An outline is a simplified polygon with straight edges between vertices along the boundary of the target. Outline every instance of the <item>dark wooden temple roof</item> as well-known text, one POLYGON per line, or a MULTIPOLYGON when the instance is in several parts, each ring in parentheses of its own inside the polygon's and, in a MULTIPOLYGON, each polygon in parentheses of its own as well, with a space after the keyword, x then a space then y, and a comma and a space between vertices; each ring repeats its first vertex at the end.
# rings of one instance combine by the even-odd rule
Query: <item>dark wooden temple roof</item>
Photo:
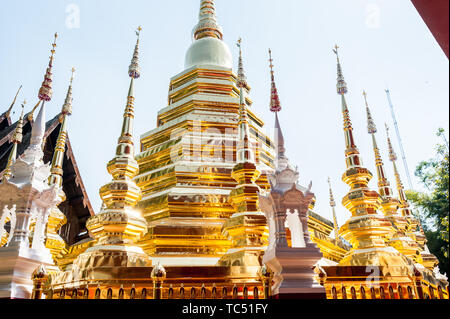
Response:
MULTIPOLYGON (((94 213, 85 188, 74 156, 69 137, 67 137, 66 147, 63 165, 63 190, 66 195, 66 200, 59 205, 60 210, 66 215, 68 222, 60 230, 61 237, 70 245, 89 237, 86 228, 86 220, 94 213)), ((9 154, 12 148, 12 145, 9 140, 18 122, 12 124, 10 119, 0 117, 0 128, 3 127, 0 131, 0 172, 3 172, 7 164, 9 154)), ((46 127, 44 151, 44 163, 51 162, 60 128, 61 124, 59 120, 60 113, 46 123, 46 127)), ((23 137, 22 143, 18 144, 17 153, 18 157, 22 155, 25 150, 29 145, 31 137, 31 124, 25 114, 24 118, 23 137)))

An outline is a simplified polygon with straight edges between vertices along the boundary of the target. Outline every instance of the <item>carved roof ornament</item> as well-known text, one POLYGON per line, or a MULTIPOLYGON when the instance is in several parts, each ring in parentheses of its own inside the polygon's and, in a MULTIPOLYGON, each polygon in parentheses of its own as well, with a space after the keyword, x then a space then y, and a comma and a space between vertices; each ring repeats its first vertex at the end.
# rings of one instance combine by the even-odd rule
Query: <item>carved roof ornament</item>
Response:
POLYGON ((19 89, 18 89, 14 98, 10 106, 6 112, 4 113, 6 117, 9 117, 13 107, 14 106, 19 93, 22 87, 22 85, 20 85, 19 89))

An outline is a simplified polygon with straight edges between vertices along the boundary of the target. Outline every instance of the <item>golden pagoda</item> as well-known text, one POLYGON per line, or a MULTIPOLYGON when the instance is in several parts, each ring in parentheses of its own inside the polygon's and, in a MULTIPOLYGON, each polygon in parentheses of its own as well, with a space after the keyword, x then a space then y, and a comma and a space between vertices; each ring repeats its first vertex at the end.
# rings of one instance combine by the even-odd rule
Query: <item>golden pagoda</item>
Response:
MULTIPOLYGON (((342 180, 350 186, 350 192, 343 198, 342 203, 351 213, 351 218, 339 229, 339 235, 352 244, 352 248, 337 266, 330 266, 324 267, 327 276, 325 284, 328 297, 346 299, 348 293, 357 298, 366 298, 366 292, 372 291, 372 298, 377 294, 383 299, 386 293, 394 290, 406 291, 413 288, 413 263, 392 247, 386 246, 386 241, 390 239, 395 232, 393 225, 387 218, 379 214, 378 210, 381 205, 382 201, 378 193, 369 189, 368 184, 373 175, 362 164, 360 154, 354 140, 353 129, 345 96, 347 92, 347 85, 344 79, 337 46, 334 51, 337 57, 337 91, 341 98, 342 110, 344 122, 344 131, 346 148, 345 153, 347 170, 343 175, 342 180), (342 267, 349 270, 341 271, 342 267)), ((385 186, 381 182, 379 186, 385 186)))
MULTIPOLYGON (((26 225, 15 225, 15 206, 3 199, 6 213, 0 214, 0 256, 7 256, 12 235, 23 237, 24 243, 33 234, 33 244, 49 256, 43 263, 33 263, 34 271, 28 268, 30 293, 21 295, 37 299, 280 299, 288 298, 307 299, 448 299, 448 280, 439 271, 436 258, 428 250, 424 233, 407 200, 396 164, 396 156, 388 135, 389 157, 393 164, 397 185, 398 199, 393 195, 376 138, 377 129, 364 91, 368 131, 372 141, 378 185, 377 192, 368 187, 373 174, 364 166, 357 146, 346 98, 348 92, 337 46, 334 51, 337 57, 337 91, 341 99, 344 127, 346 169, 341 180, 351 188, 341 203, 350 213, 347 221, 339 227, 336 216, 336 203, 329 177, 329 197, 331 221, 315 211, 316 196, 312 191, 312 182, 306 187, 300 185, 300 174, 287 157, 279 115, 281 105, 275 80, 272 53, 270 49, 270 110, 275 113, 275 135, 273 140, 264 133, 264 123, 254 109, 244 69, 242 41, 238 40, 238 64, 234 73, 233 58, 217 19, 214 0, 201 0, 198 21, 193 30, 193 41, 186 53, 184 70, 170 79, 167 105, 159 110, 155 128, 140 135, 140 148, 135 152, 133 123, 135 118, 135 82, 141 75, 139 61, 141 26, 136 31, 137 38, 128 72, 130 79, 121 129, 113 158, 105 165, 112 180, 99 188, 102 206, 99 212, 75 218, 66 207, 74 205, 65 194, 74 190, 63 187, 69 178, 79 179, 77 170, 65 164, 69 156, 73 162, 68 136, 67 119, 72 112, 73 69, 62 110, 52 121, 53 128, 60 127, 53 135, 54 149, 48 163, 44 165, 41 155, 38 168, 46 171, 44 183, 53 196, 44 214, 26 225), (68 239, 65 232, 72 225, 89 234, 68 239), (20 228, 16 235, 13 228, 20 228)), ((14 181, 15 163, 27 123, 32 123, 34 111, 42 104, 34 135, 34 152, 41 154, 40 144, 44 135, 44 105, 52 96, 52 66, 56 35, 52 55, 39 94, 39 101, 28 114, 22 114, 13 129, 8 116, 12 106, 2 116, 0 124, 6 126, 11 149, 3 171, 0 187, 10 189, 10 181, 14 181)))

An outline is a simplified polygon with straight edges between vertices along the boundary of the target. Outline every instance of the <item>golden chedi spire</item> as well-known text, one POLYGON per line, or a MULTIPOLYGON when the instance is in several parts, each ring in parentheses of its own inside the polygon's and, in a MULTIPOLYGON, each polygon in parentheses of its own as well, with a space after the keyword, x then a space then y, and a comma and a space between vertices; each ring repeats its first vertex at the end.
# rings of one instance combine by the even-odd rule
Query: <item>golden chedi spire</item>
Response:
POLYGON ((371 134, 378 180, 378 189, 381 199, 381 208, 384 214, 391 222, 395 226, 396 232, 389 240, 388 244, 396 249, 401 253, 416 260, 418 257, 420 260, 419 247, 415 241, 408 237, 405 233, 408 227, 408 221, 402 216, 398 214, 397 210, 400 202, 392 196, 392 192, 389 181, 386 176, 383 162, 376 139, 377 128, 373 119, 367 99, 367 94, 364 90, 363 94, 365 102, 367 117, 367 123, 368 133, 371 134))
POLYGON ((56 41, 58 35, 56 32, 54 35, 54 40, 52 44, 51 55, 49 59, 49 63, 45 73, 43 82, 39 90, 38 97, 39 100, 32 110, 27 114, 27 118, 30 123, 33 120, 34 112, 39 106, 42 102, 43 103, 50 101, 53 95, 52 82, 53 75, 52 70, 54 58, 55 50, 56 46, 57 48, 56 41))
MULTIPOLYGON (((393 248, 386 246, 385 240, 391 238, 395 231, 390 221, 377 212, 381 204, 381 200, 378 193, 369 189, 368 183, 372 177, 372 175, 367 168, 363 167, 359 152, 354 140, 353 130, 345 95, 348 91, 344 78, 338 52, 339 47, 336 45, 334 51, 337 57, 337 93, 341 96, 341 100, 344 123, 345 144, 346 148, 345 153, 347 169, 342 178, 344 182, 350 186, 350 192, 343 198, 342 203, 351 213, 351 218, 340 228, 339 235, 351 243, 353 247, 345 257, 340 261, 339 266, 360 266, 364 265, 379 266, 387 266, 392 265, 401 266, 405 266, 405 257, 393 248)), ((405 276, 406 269, 398 268, 398 272, 405 276)))
POLYGON ((18 89, 14 98, 10 106, 6 112, 5 111, 5 116, 8 117, 10 116, 13 106, 14 106, 19 93, 22 87, 22 85, 20 85, 19 89, 18 89))
POLYGON ((205 37, 214 37, 218 39, 222 40, 223 36, 223 32, 220 26, 217 21, 217 18, 215 12, 215 7, 214 0, 201 0, 200 7, 199 18, 199 22, 194 28, 193 34, 195 41, 205 37))
POLYGON ((87 223, 87 227, 91 235, 98 240, 98 245, 105 245, 112 244, 121 246, 126 253, 126 246, 133 246, 134 252, 146 262, 147 258, 141 249, 133 245, 147 230, 146 220, 140 216, 140 213, 133 209, 136 204, 141 198, 141 190, 133 180, 138 172, 138 165, 134 157, 133 127, 134 111, 134 80, 140 77, 138 60, 139 38, 141 27, 138 27, 137 40, 133 56, 128 73, 131 78, 126 105, 123 117, 123 121, 121 133, 117 144, 115 157, 107 164, 108 171, 112 176, 112 181, 100 188, 100 195, 105 205, 100 213, 90 218, 87 223))
POLYGON ((66 95, 64 103, 62 107, 60 118, 60 122, 62 122, 63 118, 68 115, 70 116, 72 113, 72 104, 73 100, 72 95, 72 87, 74 76, 74 74, 76 70, 73 66, 71 72, 71 76, 68 89, 66 95))
POLYGON ((242 59, 241 40, 240 38, 237 43, 239 50, 238 86, 240 91, 239 116, 238 128, 239 132, 239 139, 236 151, 237 153, 237 162, 232 171, 232 177, 236 180, 237 184, 235 188, 230 193, 229 199, 236 211, 223 226, 223 234, 232 240, 233 245, 229 253, 225 254, 219 262, 222 265, 260 266, 260 261, 262 258, 268 238, 268 229, 265 216, 260 210, 259 205, 259 187, 255 182, 261 174, 256 167, 255 159, 250 140, 249 121, 245 96, 245 91, 248 87, 244 71, 242 59))
POLYGON ((415 260, 422 264, 428 269, 433 270, 438 262, 436 257, 430 253, 426 244, 426 238, 419 221, 413 214, 406 196, 403 184, 396 164, 397 156, 393 147, 389 133, 389 128, 387 124, 385 124, 387 138, 387 142, 389 150, 389 158, 393 164, 394 174, 396 179, 396 183, 399 203, 399 211, 401 215, 406 218, 408 222, 408 226, 406 230, 406 235, 410 237, 415 242, 419 244, 422 251, 420 257, 415 260))
POLYGON ((402 181, 396 164, 397 156, 394 150, 389 134, 389 128, 386 123, 385 125, 387 137, 387 141, 389 150, 389 158, 393 164, 394 174, 396 179, 396 183, 398 195, 398 199, 400 203, 399 209, 402 215, 406 217, 413 217, 412 210, 411 212, 410 206, 407 200, 402 181))
MULTIPOLYGON (((72 115, 72 85, 74 77, 75 68, 72 68, 70 81, 59 119, 61 123, 51 164, 49 180, 49 185, 55 185, 57 188, 59 193, 60 203, 65 201, 66 196, 63 190, 63 172, 64 157, 67 140, 67 116, 72 115)), ((65 246, 63 239, 59 236, 58 231, 67 221, 66 216, 59 210, 57 206, 54 206, 50 211, 47 227, 46 238, 46 246, 55 258, 65 246)))
MULTIPOLYGON (((88 296, 97 296, 96 286, 100 289, 108 287, 124 280, 124 274, 130 271, 130 267, 147 267, 151 265, 149 257, 136 243, 147 230, 147 222, 134 207, 141 197, 141 190, 133 180, 138 172, 138 166, 134 156, 133 131, 134 107, 134 80, 140 77, 138 61, 140 26, 137 33, 137 41, 132 60, 128 73, 131 79, 123 119, 123 123, 114 158, 108 162, 107 169, 112 177, 111 181, 100 188, 99 192, 103 203, 101 211, 87 220, 86 227, 94 241, 92 245, 76 257, 69 269, 54 275, 51 279, 52 283, 69 283, 72 287, 89 286, 88 296)), ((109 290, 108 297, 112 290, 104 289, 105 294, 109 290)))
POLYGON ((12 147, 11 151, 9 155, 7 164, 3 174, 2 179, 5 180, 10 178, 12 174, 11 168, 12 164, 16 161, 17 155, 17 147, 22 141, 23 136, 22 132, 23 128, 24 106, 26 103, 25 99, 22 105, 22 111, 14 132, 10 140, 10 143, 12 143, 12 147))
POLYGON ((72 114, 72 86, 75 69, 76 68, 72 68, 71 72, 72 72, 69 85, 66 96, 65 101, 62 107, 60 118, 61 125, 56 144, 51 165, 51 174, 49 178, 49 185, 55 185, 60 188, 62 187, 63 165, 64 156, 66 144, 67 136, 67 116, 72 114))
POLYGON ((372 138, 372 142, 374 153, 377 172, 378 182, 378 187, 379 193, 383 201, 387 204, 387 202, 391 202, 391 205, 387 206, 386 205, 382 205, 385 214, 389 214, 391 212, 395 213, 397 204, 395 200, 392 199, 392 191, 390 187, 390 184, 386 177, 385 172, 384 166, 379 149, 377 143, 376 139, 375 134, 377 130, 376 126, 371 114, 367 99, 367 94, 364 90, 363 94, 365 101, 367 117, 367 124, 368 132, 372 138))

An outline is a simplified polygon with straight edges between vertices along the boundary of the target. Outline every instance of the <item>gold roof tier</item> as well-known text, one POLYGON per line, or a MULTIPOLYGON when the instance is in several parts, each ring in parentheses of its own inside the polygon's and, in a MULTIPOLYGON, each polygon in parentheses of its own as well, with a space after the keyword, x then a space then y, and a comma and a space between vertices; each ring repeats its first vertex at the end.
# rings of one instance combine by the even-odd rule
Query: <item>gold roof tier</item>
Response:
MULTIPOLYGON (((232 190, 236 188, 240 181, 247 178, 248 171, 233 170, 238 159, 239 123, 240 106, 238 76, 229 68, 221 66, 198 65, 189 68, 171 79, 169 91, 169 105, 158 112, 157 128, 141 136, 141 153, 136 156, 139 164, 139 175, 134 179, 142 191, 142 199, 137 205, 143 212, 149 227, 148 233, 138 244, 154 259, 163 262, 179 264, 196 262, 203 264, 215 265, 233 244, 223 230, 224 224, 237 211, 228 198, 232 190)), ((268 190, 270 186, 266 174, 273 167, 274 155, 274 147, 271 141, 263 132, 263 121, 250 110, 251 101, 247 96, 249 86, 243 89, 248 130, 249 145, 254 155, 254 166, 252 172, 262 172, 252 177, 257 186, 268 190)), ((249 207, 255 203, 240 195, 235 198, 249 207)))

